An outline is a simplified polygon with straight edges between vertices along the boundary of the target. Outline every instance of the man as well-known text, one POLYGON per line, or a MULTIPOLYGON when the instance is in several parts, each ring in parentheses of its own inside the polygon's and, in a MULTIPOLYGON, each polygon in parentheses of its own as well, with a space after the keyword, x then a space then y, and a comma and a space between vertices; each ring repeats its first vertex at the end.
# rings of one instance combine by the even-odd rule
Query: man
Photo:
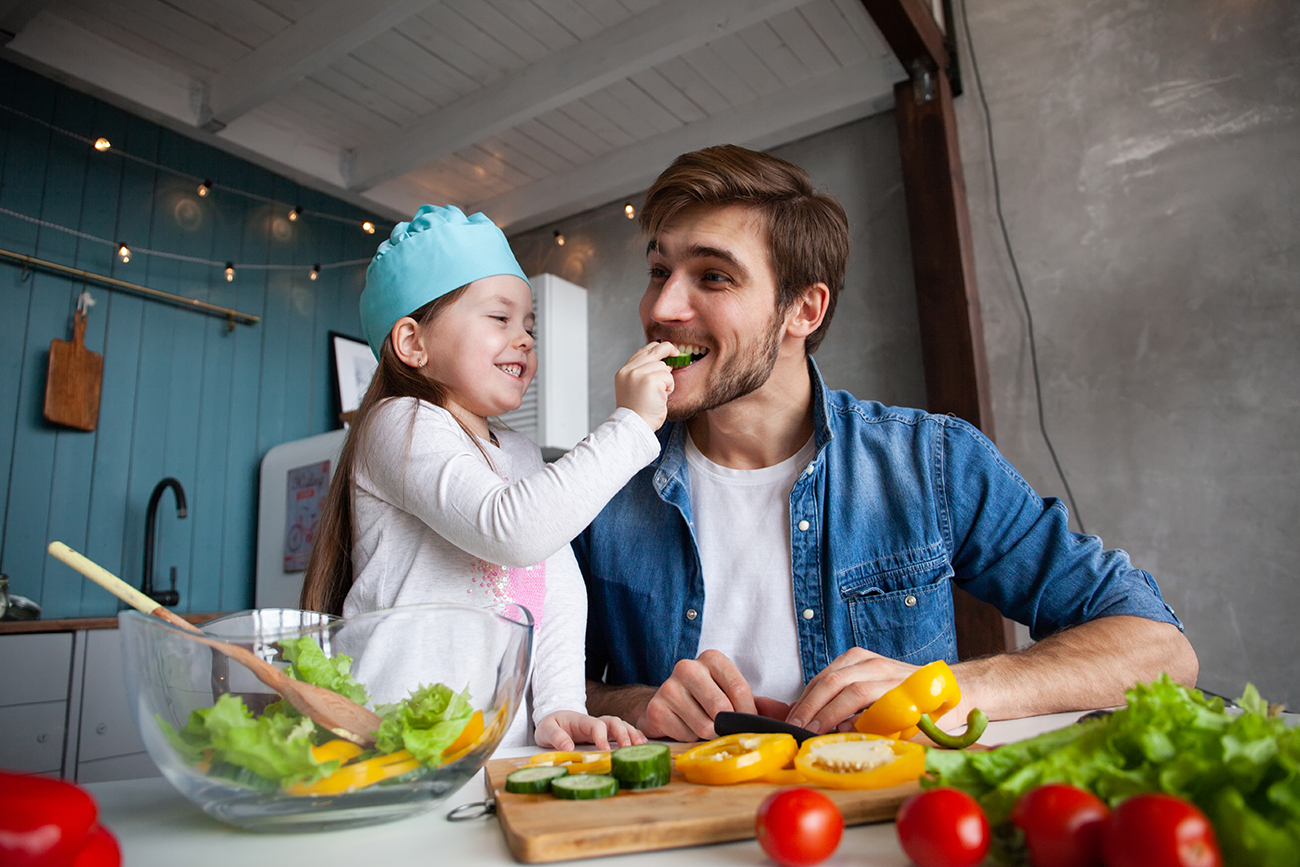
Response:
POLYGON ((635 477, 573 544, 588 584, 588 703, 591 714, 619 714, 653 738, 712 738, 712 718, 720 711, 760 712, 822 733, 841 726, 918 666, 940 658, 957 661, 950 579, 1032 630, 1032 648, 954 665, 964 695, 952 721, 977 706, 996 719, 1118 704, 1125 688, 1166 671, 1179 683, 1195 683, 1197 658, 1151 577, 1097 539, 1070 533, 1062 504, 1039 497, 976 429, 954 418, 883 406, 827 390, 811 357, 826 332, 843 280, 849 245, 846 215, 835 200, 814 191, 804 170, 768 155, 726 145, 681 156, 655 181, 642 212, 650 279, 639 309, 647 338, 671 341, 692 353, 692 363, 676 370, 660 458, 635 477))

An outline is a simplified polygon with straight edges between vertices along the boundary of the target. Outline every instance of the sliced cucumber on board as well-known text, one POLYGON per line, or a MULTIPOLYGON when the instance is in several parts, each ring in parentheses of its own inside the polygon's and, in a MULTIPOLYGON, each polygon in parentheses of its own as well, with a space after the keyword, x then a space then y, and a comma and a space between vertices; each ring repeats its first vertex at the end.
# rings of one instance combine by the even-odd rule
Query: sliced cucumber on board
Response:
POLYGON ((621 748, 611 753, 611 773, 622 789, 642 789, 653 788, 665 785, 670 781, 672 764, 669 746, 661 744, 646 744, 621 748))
POLYGON ((567 768, 551 766, 524 767, 508 775, 505 784, 506 792, 521 794, 538 794, 550 791, 552 783, 556 778, 568 776, 567 768))
POLYGON ((559 798, 577 800, 599 799, 616 795, 619 789, 619 783, 613 776, 593 774, 567 774, 553 779, 551 785, 551 793, 559 798))

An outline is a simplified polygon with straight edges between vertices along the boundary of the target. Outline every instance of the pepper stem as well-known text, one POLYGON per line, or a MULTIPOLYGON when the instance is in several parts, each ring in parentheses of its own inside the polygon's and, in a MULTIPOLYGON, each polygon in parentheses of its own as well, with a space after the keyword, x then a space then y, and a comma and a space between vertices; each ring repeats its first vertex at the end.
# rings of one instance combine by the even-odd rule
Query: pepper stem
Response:
POLYGON ((958 736, 951 735, 941 730, 930 718, 928 714, 922 714, 917 724, 918 728, 938 746, 950 749, 963 749, 976 743, 987 727, 988 719, 985 713, 978 709, 973 709, 968 714, 966 731, 958 736))

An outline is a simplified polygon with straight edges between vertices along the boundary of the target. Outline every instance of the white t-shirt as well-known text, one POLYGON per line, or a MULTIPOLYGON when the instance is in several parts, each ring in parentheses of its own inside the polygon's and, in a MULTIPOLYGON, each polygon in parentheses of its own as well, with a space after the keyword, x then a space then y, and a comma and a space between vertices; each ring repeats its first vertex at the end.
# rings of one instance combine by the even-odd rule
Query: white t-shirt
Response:
POLYGON ((752 470, 738 470, 714 464, 700 452, 688 435, 685 452, 690 474, 691 507, 702 564, 705 594, 699 650, 716 649, 730 658, 749 683, 754 694, 792 703, 802 692, 804 685, 800 662, 790 560, 789 495, 798 476, 816 452, 811 438, 798 453, 776 465, 752 470))
MULTIPOLYGON (((520 432, 495 431, 499 446, 480 440, 492 463, 490 467, 471 438, 445 409, 411 398, 395 398, 377 406, 357 456, 353 478, 353 585, 344 601, 343 616, 402 605, 432 602, 487 604, 511 601, 529 608, 535 620, 530 696, 534 722, 557 710, 585 711, 585 640, 587 603, 584 584, 568 542, 585 528, 632 476, 659 454, 659 442, 647 424, 632 410, 620 409, 567 454, 551 464, 544 464, 539 448, 520 432)), ((363 655, 356 674, 378 701, 398 701, 405 695, 387 695, 377 666, 390 664, 382 659, 368 665, 363 655)), ((502 746, 529 743, 532 727, 525 714, 517 714, 502 746)), ((483 650, 463 645, 457 649, 467 657, 483 650)), ((409 648, 394 655, 411 656, 409 648)))

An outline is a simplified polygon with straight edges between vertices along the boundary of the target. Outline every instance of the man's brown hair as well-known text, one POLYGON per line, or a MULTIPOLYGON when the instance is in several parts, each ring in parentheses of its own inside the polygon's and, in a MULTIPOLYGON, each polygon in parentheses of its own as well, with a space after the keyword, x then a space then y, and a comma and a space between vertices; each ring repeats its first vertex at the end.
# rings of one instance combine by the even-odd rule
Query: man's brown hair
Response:
POLYGON ((834 312, 843 283, 849 249, 848 219, 837 199, 814 190, 805 170, 780 158, 732 145, 719 145, 681 155, 658 177, 648 192, 640 217, 640 228, 653 239, 671 219, 687 208, 699 205, 746 205, 753 209, 766 233, 769 258, 777 281, 777 310, 787 311, 806 287, 822 281, 829 287, 829 303, 822 324, 806 338, 805 351, 811 355, 821 343, 834 312))

